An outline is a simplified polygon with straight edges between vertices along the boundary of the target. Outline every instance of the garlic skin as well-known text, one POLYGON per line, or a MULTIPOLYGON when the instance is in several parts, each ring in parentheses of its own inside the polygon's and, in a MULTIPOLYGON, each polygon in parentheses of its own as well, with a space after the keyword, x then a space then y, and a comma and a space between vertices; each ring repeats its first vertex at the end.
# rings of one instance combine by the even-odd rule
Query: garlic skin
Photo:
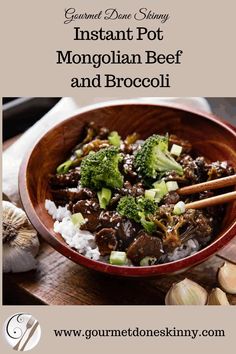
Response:
POLYGON ((236 265, 232 263, 226 262, 225 262, 218 272, 218 280, 219 284, 223 290, 227 293, 234 295, 236 294, 236 265))
POLYGON ((208 305, 223 305, 225 306, 230 305, 226 295, 221 289, 217 288, 213 289, 209 295, 208 300, 208 305))
POLYGON ((35 259, 39 249, 39 242, 36 230, 32 226, 26 216, 25 212, 21 209, 17 207, 13 204, 7 201, 2 201, 3 228, 2 237, 3 246, 2 250, 3 264, 3 272, 23 272, 31 270, 36 268, 37 263, 35 259))
POLYGON ((198 284, 195 282, 189 279, 185 278, 185 279, 177 283, 174 283, 166 295, 165 300, 165 304, 168 305, 206 305, 208 295, 206 290, 198 284))

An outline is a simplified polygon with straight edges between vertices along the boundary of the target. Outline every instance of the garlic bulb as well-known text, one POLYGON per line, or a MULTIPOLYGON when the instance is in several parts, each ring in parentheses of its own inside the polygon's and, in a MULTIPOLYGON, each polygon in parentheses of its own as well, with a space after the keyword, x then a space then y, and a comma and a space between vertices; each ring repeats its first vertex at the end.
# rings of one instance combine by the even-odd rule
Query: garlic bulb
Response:
POLYGON ((209 295, 208 300, 208 305, 229 305, 229 303, 226 295, 221 289, 217 288, 213 289, 209 295))
POLYGON ((218 272, 218 281, 223 290, 230 294, 236 294, 236 265, 232 263, 226 262, 225 262, 218 272))
POLYGON ((2 234, 3 250, 3 272, 22 272, 30 270, 36 268, 37 263, 35 259, 39 249, 39 242, 36 230, 32 226, 28 220, 24 211, 13 204, 7 201, 2 201, 3 213, 3 230, 2 234))
POLYGON ((168 305, 205 305, 207 301, 207 297, 208 295, 206 290, 198 284, 186 278, 185 279, 179 282, 172 285, 172 286, 166 295, 165 300, 165 304, 168 305))

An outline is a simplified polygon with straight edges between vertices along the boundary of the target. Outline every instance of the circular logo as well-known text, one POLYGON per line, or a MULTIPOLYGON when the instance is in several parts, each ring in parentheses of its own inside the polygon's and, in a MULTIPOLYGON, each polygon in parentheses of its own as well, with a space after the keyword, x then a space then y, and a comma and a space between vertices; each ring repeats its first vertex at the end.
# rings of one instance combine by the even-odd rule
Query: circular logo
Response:
POLYGON ((6 339, 8 343, 14 350, 19 351, 26 351, 30 350, 35 347, 38 343, 40 339, 41 333, 41 329, 38 321, 31 314, 25 313, 18 313, 13 315, 7 319, 4 325, 4 334, 6 339))

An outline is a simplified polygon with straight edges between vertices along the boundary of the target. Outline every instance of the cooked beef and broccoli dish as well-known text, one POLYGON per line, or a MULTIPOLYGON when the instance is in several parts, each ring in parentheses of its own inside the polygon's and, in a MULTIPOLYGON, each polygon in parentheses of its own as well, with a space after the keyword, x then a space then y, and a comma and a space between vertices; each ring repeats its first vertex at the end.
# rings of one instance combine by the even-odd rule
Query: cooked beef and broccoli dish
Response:
POLYGON ((67 160, 57 167, 55 174, 49 176, 50 198, 46 200, 45 207, 54 220, 54 231, 60 234, 68 245, 83 255, 92 259, 116 265, 145 266, 169 262, 189 256, 209 244, 216 236, 224 216, 224 206, 221 205, 202 209, 188 209, 184 206, 190 202, 210 197, 223 192, 222 190, 214 191, 207 191, 183 196, 178 194, 178 188, 234 174, 234 170, 227 161, 219 161, 211 162, 202 156, 197 156, 193 150, 190 142, 173 135, 161 135, 155 134, 144 140, 136 133, 129 135, 122 139, 117 131, 110 131, 104 127, 98 127, 92 122, 85 126, 78 143, 70 154, 67 160))

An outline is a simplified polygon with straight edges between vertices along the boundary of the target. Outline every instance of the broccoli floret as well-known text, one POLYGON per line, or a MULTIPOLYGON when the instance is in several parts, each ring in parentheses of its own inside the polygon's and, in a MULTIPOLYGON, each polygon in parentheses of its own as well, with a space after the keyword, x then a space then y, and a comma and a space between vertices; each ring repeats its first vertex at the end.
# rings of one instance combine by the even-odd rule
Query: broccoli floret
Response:
POLYGON ((155 232, 156 230, 156 226, 154 222, 152 221, 148 221, 144 218, 143 217, 140 221, 143 227, 147 233, 151 234, 155 232))
POLYGON ((118 151, 117 147, 110 147, 99 150, 98 152, 92 152, 82 160, 81 167, 81 183, 82 187, 87 187, 96 190, 100 190, 105 187, 110 188, 121 188, 123 184, 123 177, 119 170, 118 165, 122 158, 118 151))
POLYGON ((175 171, 180 175, 184 172, 180 164, 176 162, 174 158, 170 154, 168 150, 168 137, 157 135, 153 135, 145 140, 145 141, 141 148, 137 153, 134 161, 134 165, 140 174, 145 177, 149 178, 153 178, 153 179, 157 177, 158 173, 162 173, 168 171, 175 171))
POLYGON ((140 222, 140 219, 138 206, 134 197, 130 196, 124 196, 126 197, 122 197, 119 202, 117 208, 118 213, 121 215, 133 220, 137 222, 140 222))
POLYGON ((140 197, 138 200, 138 205, 140 221, 141 224, 147 233, 151 234, 156 231, 156 226, 153 221, 147 220, 147 219, 149 215, 153 215, 157 209, 157 203, 153 200, 148 199, 143 197, 140 197))
POLYGON ((157 208, 157 205, 155 201, 153 200, 148 199, 143 197, 140 197, 138 200, 138 207, 141 213, 142 212, 143 212, 145 216, 149 214, 154 214, 157 208))
POLYGON ((121 198, 118 204, 117 209, 118 213, 141 224, 146 231, 151 234, 156 230, 156 227, 153 221, 146 220, 147 215, 154 214, 157 208, 157 206, 155 202, 144 198, 142 197, 137 200, 134 197, 130 196, 126 196, 121 198))

